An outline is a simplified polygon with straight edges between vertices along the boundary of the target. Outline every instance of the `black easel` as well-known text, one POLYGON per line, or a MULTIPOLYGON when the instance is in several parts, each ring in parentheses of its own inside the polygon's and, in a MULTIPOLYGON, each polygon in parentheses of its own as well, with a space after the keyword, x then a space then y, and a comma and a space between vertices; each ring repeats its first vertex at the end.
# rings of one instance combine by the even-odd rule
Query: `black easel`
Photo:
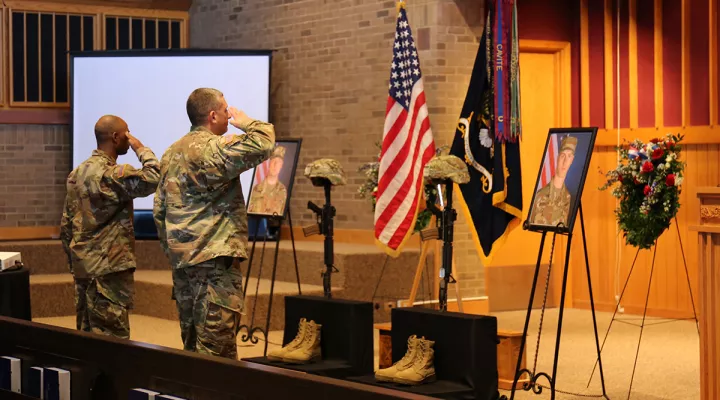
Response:
MULTIPOLYGON (((656 250, 657 250, 657 239, 653 247, 653 255, 646 299, 643 315, 640 331, 631 379, 630 386, 628 392, 628 399, 630 398, 638 357, 646 319, 650 293, 654 270, 656 250)), ((690 280, 687 264, 678 223, 677 222, 677 217, 674 218, 683 259, 691 302, 693 309, 693 318, 669 319, 669 321, 688 320, 693 319, 695 320, 698 333, 700 336, 699 325, 690 280)), ((628 284, 641 249, 638 248, 622 291, 618 299, 613 316, 607 330, 600 352, 602 351, 614 321, 615 321, 618 310, 628 284)), ((588 383, 591 381, 598 363, 597 360, 588 383)), ((639 326, 619 319, 618 321, 637 326, 639 326)))
MULTIPOLYGON (((253 215, 248 215, 249 219, 255 220, 256 226, 255 233, 252 240, 252 246, 248 261, 248 265, 243 293, 243 303, 246 297, 255 249, 261 224, 264 222, 266 226, 266 230, 262 237, 263 246, 260 258, 260 263, 256 285, 255 299, 249 325, 243 324, 238 327, 238 332, 245 331, 240 338, 243 343, 249 341, 253 344, 257 344, 258 338, 254 335, 259 332, 263 334, 265 343, 264 352, 266 356, 268 345, 268 337, 272 312, 272 307, 280 242, 281 238, 280 226, 284 218, 276 214, 271 216, 253 215), (275 240, 275 250, 272 274, 268 308, 266 324, 264 328, 255 325, 255 316, 258 300, 259 287, 261 278, 266 244, 267 243, 268 231, 271 226, 278 227, 275 240)), ((287 213, 287 217, 291 238, 298 289, 298 294, 301 295, 301 289, 292 222, 290 214, 290 209, 288 206, 287 213)))
POLYGON ((322 234, 325 236, 324 243, 324 262, 327 270, 322 271, 324 295, 328 299, 332 298, 331 287, 331 274, 339 271, 334 265, 334 259, 333 222, 336 211, 335 207, 331 203, 331 193, 332 183, 327 179, 316 179, 318 183, 322 183, 325 195, 325 205, 321 208, 311 201, 308 201, 308 208, 315 213, 318 221, 317 224, 309 227, 303 228, 305 236, 309 236, 315 234, 322 234))
MULTIPOLYGON (((556 387, 556 378, 563 319, 571 245, 573 235, 560 225, 553 235, 551 254, 545 290, 545 294, 538 335, 538 343, 532 372, 528 369, 520 369, 523 354, 526 344, 526 339, 533 306, 533 302, 540 268, 542 261, 543 251, 547 232, 554 229, 541 230, 542 235, 529 302, 518 358, 510 400, 514 399, 515 392, 518 381, 525 373, 530 376, 529 382, 523 384, 523 390, 528 391, 532 390, 536 394, 542 393, 543 386, 536 382, 541 376, 548 380, 551 393, 551 399, 555 399, 556 392, 561 392, 556 387), (542 331, 542 325, 552 264, 555 240, 558 234, 567 235, 568 239, 565 258, 558 325, 555 348, 552 376, 545 372, 536 372, 539 343, 542 331)), ((603 394, 596 396, 608 399, 605 386, 601 357, 601 350, 599 342, 589 264, 582 206, 580 205, 579 210, 584 253, 591 309, 593 318, 593 323, 603 394)), ((527 230, 529 221, 525 221, 524 226, 527 230)), ((506 395, 500 398, 507 399, 506 395)))
MULTIPOLYGON (((440 237, 443 241, 442 260, 442 265, 440 269, 439 305, 439 310, 443 311, 447 311, 447 293, 449 284, 457 282, 452 276, 453 243, 454 223, 457 218, 457 213, 452 207, 452 197, 453 181, 447 180, 440 183, 445 184, 446 192, 446 203, 442 211, 435 204, 428 202, 427 207, 435 216, 440 225, 439 229, 440 237)), ((441 197, 442 193, 437 194, 441 197)))

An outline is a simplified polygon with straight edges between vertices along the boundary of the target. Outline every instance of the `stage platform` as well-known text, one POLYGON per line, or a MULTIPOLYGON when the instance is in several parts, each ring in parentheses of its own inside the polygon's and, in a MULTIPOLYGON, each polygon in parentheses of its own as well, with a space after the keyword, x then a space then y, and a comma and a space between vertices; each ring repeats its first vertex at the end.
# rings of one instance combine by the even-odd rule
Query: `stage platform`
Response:
MULTIPOLYGON (((0 251, 20 251, 24 264, 30 269, 32 314, 34 319, 74 315, 74 291, 72 275, 68 272, 67 259, 59 240, 0 242, 0 251)), ((142 240, 136 242, 136 253, 138 266, 135 276, 136 290, 134 314, 177 321, 177 310, 172 297, 172 280, 170 266, 157 241, 142 240)), ((341 271, 332 275, 333 297, 341 299, 371 301, 387 256, 373 245, 356 245, 335 243, 335 265, 341 271)), ((383 277, 377 289, 374 322, 389 322, 389 311, 384 307, 386 303, 408 297, 419 255, 419 250, 408 249, 400 257, 388 259, 383 277)), ((262 271, 257 298, 255 292, 261 260, 262 242, 257 242, 242 323, 247 323, 256 301, 255 322, 264 326, 266 320, 275 247, 275 242, 267 242, 262 264, 262 271)), ((281 330, 284 326, 284 296, 298 294, 291 242, 283 241, 280 245, 271 319, 271 330, 281 330)), ((323 246, 322 242, 297 241, 295 245, 301 284, 302 294, 322 296, 323 246)), ((247 261, 240 265, 244 276, 247 270, 247 261)), ((428 263, 433 262, 429 254, 428 263)), ((423 300, 420 292, 418 300, 423 300)))

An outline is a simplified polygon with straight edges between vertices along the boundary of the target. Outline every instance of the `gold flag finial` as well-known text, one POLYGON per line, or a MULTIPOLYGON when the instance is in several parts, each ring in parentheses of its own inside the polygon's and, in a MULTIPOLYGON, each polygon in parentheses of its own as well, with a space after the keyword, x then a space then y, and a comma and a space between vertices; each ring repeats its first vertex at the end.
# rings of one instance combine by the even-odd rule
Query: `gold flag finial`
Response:
POLYGON ((403 0, 397 2, 396 7, 398 14, 400 11, 400 9, 404 9, 405 7, 405 1, 403 0))

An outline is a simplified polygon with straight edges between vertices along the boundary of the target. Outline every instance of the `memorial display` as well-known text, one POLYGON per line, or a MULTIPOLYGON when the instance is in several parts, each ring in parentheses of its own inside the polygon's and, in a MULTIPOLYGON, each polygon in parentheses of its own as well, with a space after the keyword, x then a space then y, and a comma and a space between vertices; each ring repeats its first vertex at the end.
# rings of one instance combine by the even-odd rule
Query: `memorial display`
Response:
POLYGON ((650 249, 657 239, 670 225, 671 220, 677 215, 680 206, 679 197, 682 190, 683 174, 686 163, 680 160, 682 135, 668 134, 664 137, 651 139, 647 144, 638 139, 627 145, 619 148, 620 160, 616 168, 607 172, 607 181, 599 190, 605 190, 612 188, 612 195, 620 200, 619 206, 614 212, 627 244, 643 249, 650 249))
POLYGON ((316 361, 322 358, 321 345, 321 332, 322 326, 313 321, 301 317, 297 334, 291 342, 281 348, 268 352, 267 358, 272 361, 279 361, 303 364, 316 361))
POLYGON ((288 206, 288 201, 290 197, 300 149, 300 141, 279 139, 270 157, 256 168, 251 185, 251 189, 247 200, 248 204, 247 209, 248 215, 265 216, 273 216, 284 217, 288 206))
POLYGON ((579 206, 597 129, 589 128, 578 128, 566 129, 554 128, 549 131, 545 147, 542 163, 533 193, 528 221, 530 230, 541 230, 546 229, 567 232, 572 231, 579 206))
POLYGON ((334 226, 333 221, 336 213, 336 209, 331 202, 331 190, 333 186, 344 185, 346 184, 345 174, 340 163, 332 159, 321 159, 308 164, 305 169, 304 174, 312 183, 315 186, 324 188, 325 199, 325 203, 322 208, 311 201, 308 201, 307 207, 314 213, 317 219, 317 223, 303 228, 305 237, 317 234, 325 235, 323 252, 326 270, 322 272, 324 296, 328 298, 332 298, 331 289, 331 279, 332 273, 340 271, 334 266, 334 247, 333 234, 334 226))

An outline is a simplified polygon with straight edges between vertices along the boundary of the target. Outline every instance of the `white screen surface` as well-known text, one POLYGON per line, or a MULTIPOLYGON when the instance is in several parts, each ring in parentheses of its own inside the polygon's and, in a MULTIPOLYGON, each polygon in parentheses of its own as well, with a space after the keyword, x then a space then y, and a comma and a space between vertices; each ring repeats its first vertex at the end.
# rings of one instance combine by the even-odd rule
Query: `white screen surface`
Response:
MULTIPOLYGON (((135 56, 131 55, 105 56, 81 56, 73 58, 72 95, 73 113, 73 145, 72 168, 76 167, 90 156, 96 145, 93 128, 99 117, 108 114, 117 115, 127 122, 131 133, 154 152, 159 160, 167 148, 190 130, 190 124, 186 111, 186 102, 189 95, 195 88, 206 87, 215 88, 223 92, 229 105, 244 111, 251 118, 267 121, 269 113, 269 94, 270 60, 269 55, 211 55, 186 53, 182 55, 135 56)), ((134 199, 135 210, 152 210, 154 194, 144 198, 134 199)), ((137 168, 142 167, 131 148, 127 154, 118 158, 118 164, 130 164, 137 168)), ((253 171, 249 170, 240 176, 244 197, 247 202, 253 171)), ((243 133, 229 125, 228 133, 243 133)))

